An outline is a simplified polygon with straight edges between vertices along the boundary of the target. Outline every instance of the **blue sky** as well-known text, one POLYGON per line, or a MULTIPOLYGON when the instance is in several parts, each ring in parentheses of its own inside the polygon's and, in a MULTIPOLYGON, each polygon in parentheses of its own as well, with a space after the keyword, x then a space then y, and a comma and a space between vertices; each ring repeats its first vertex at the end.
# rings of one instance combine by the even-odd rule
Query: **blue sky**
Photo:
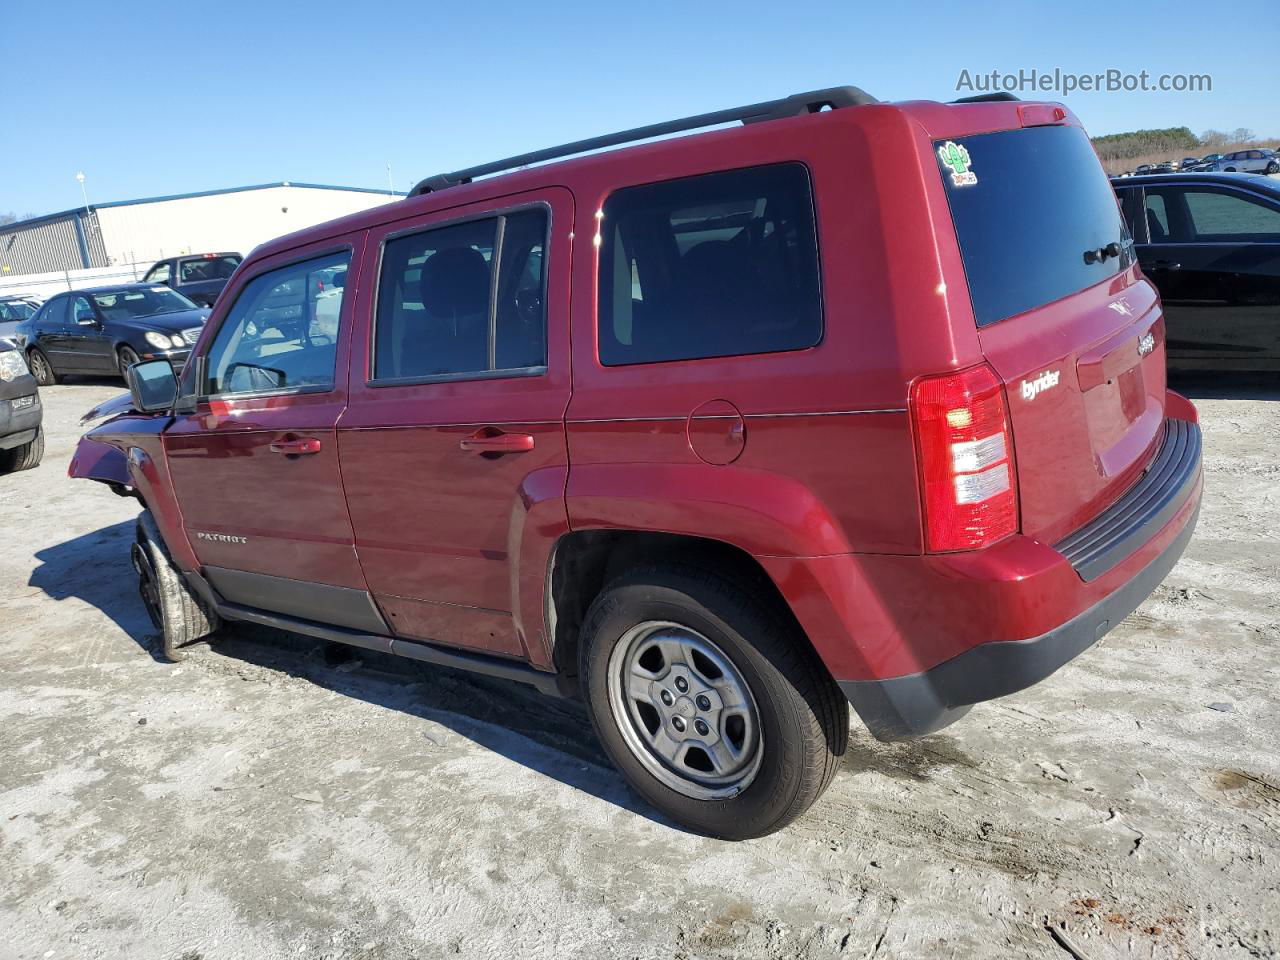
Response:
POLYGON ((545 2, 274 2, 154 3, 144 0, 0 0, 5 149, 0 154, 0 212, 45 214, 81 203, 75 172, 83 170, 91 203, 281 180, 383 187, 390 161, 398 190, 422 176, 593 134, 826 86, 854 83, 882 99, 953 99, 961 69, 976 73, 1025 69, 1211 74, 1212 94, 1076 93, 1064 98, 1093 134, 1186 124, 1194 130, 1246 128, 1280 137, 1280 112, 1275 99, 1277 20, 1261 7, 1201 8, 1010 2, 785 3, 545 2))

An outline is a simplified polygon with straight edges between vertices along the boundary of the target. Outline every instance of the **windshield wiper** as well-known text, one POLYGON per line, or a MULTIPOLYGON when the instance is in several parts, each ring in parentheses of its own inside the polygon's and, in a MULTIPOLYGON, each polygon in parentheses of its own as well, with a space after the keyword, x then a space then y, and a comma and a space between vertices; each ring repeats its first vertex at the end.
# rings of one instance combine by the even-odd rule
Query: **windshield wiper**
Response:
POLYGON ((1121 254, 1122 248, 1120 243, 1114 241, 1098 249, 1089 249, 1083 252, 1084 263, 1087 265, 1095 263, 1103 263, 1109 258, 1118 258, 1121 254))

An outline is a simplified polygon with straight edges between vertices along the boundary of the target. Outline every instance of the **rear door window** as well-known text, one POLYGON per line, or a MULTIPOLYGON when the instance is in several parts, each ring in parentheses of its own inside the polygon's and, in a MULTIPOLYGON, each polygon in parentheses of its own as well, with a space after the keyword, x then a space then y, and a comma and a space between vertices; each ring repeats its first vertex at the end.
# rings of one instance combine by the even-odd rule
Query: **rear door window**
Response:
POLYGON ((53 299, 46 306, 39 322, 39 326, 44 329, 57 329, 68 324, 68 306, 71 299, 65 295, 53 299))
POLYGON ((435 378, 458 379, 535 374, 546 370, 545 263, 548 217, 546 209, 540 206, 396 237, 386 243, 382 261, 375 328, 374 381, 421 381, 435 378))
POLYGON ((811 187, 806 167, 798 163, 785 163, 674 180, 617 190, 605 203, 602 216, 598 319, 600 361, 607 366, 757 354, 802 349, 816 345, 822 337, 822 312, 817 244, 811 187))
POLYGON ((1048 126, 978 135, 934 144, 954 223, 978 326, 985 326, 1028 311, 1070 295, 1116 275, 1132 263, 1132 244, 1114 193, 1084 130, 1074 126, 1048 126), (1120 256, 1087 261, 1086 251, 1096 252, 1114 242, 1120 246, 1120 256))

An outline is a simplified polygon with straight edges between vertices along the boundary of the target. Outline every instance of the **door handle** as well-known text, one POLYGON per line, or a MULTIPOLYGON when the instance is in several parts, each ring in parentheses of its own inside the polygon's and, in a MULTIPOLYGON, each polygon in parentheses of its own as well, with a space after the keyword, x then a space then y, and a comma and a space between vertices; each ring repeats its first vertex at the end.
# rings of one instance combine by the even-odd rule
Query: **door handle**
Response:
POLYGON ((305 437, 285 440, 271 443, 269 448, 272 452, 289 456, 318 454, 321 450, 321 441, 316 438, 305 437))
POLYGON ((1157 270, 1165 270, 1172 271, 1181 269, 1181 263, 1165 259, 1153 260, 1150 266, 1144 269, 1157 270))
POLYGON ((508 453, 528 452, 534 449, 534 436, 527 434, 523 434, 481 431, 460 441, 459 446, 461 450, 483 453, 503 454, 508 453))

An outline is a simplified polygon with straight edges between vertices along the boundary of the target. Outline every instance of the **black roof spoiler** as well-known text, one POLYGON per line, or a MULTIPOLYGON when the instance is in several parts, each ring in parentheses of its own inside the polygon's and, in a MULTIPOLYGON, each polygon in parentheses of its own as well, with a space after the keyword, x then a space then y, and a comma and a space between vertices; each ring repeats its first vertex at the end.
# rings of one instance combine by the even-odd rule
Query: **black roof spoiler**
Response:
POLYGON ((952 104, 963 104, 989 102, 1003 102, 1018 101, 1021 99, 1009 92, 997 92, 972 96, 951 101, 952 104))
POLYGON ((796 94, 783 98, 644 126, 527 153, 452 172, 431 176, 418 183, 407 195, 413 197, 467 183, 478 177, 609 147, 655 138, 679 132, 736 122, 745 124, 855 106, 877 103, 876 99, 857 87, 844 86, 796 94))

